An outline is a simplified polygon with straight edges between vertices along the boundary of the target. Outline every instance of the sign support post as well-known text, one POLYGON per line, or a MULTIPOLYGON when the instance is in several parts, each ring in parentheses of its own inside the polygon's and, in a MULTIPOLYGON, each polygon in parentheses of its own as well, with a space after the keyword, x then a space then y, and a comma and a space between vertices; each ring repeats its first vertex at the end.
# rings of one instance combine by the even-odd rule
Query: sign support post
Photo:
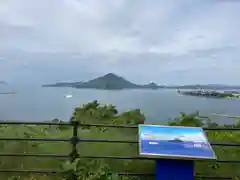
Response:
POLYGON ((159 159, 157 160, 156 161, 156 180, 194 180, 194 160, 189 160, 171 159, 159 159))

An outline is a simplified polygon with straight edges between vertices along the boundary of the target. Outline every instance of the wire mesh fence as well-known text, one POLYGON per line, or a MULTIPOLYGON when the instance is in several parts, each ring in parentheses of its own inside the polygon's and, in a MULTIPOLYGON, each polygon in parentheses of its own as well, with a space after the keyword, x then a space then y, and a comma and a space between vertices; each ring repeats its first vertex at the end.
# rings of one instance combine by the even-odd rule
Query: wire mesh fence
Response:
MULTIPOLYGON (((5 137, 7 138, 0 137, 0 141, 24 141, 47 142, 67 142, 71 143, 71 151, 67 154, 49 154, 27 153, 0 153, 0 157, 24 157, 53 158, 60 158, 67 159, 71 162, 78 158, 95 159, 107 159, 130 160, 156 160, 154 159, 150 159, 145 157, 135 156, 106 156, 98 155, 90 156, 82 155, 78 150, 77 145, 84 142, 95 143, 120 143, 137 144, 139 141, 127 140, 121 140, 99 139, 85 139, 78 136, 79 127, 88 127, 111 128, 138 129, 138 126, 115 125, 103 124, 82 124, 76 121, 59 123, 55 122, 14 122, 0 121, 0 125, 34 125, 39 126, 43 125, 52 126, 68 126, 72 128, 72 136, 68 138, 26 138, 18 137, 20 138, 5 137)), ((56 170, 40 170, 6 169, 0 169, 0 173, 23 173, 46 174, 62 174, 67 173, 66 171, 56 170)), ((221 146, 239 148, 240 144, 224 142, 210 142, 212 146, 221 146)), ((232 177, 222 177, 208 176, 201 174, 195 174, 195 179, 232 179, 232 177)), ((144 173, 134 172, 136 173, 128 172, 119 172, 118 175, 137 176, 155 176, 154 174, 144 173)), ((240 128, 204 128, 205 131, 239 131, 240 133, 240 128)), ((215 162, 220 163, 229 164, 240 164, 240 160, 237 159, 233 160, 218 160, 215 162)), ((76 180, 76 176, 74 174, 70 174, 68 180, 76 180)))

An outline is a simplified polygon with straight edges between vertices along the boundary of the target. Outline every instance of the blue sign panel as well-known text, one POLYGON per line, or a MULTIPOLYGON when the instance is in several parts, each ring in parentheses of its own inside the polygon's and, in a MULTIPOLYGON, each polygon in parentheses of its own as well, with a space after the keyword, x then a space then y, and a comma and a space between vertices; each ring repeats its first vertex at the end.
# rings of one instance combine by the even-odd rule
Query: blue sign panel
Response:
POLYGON ((141 124, 139 127, 139 145, 140 155, 144 155, 150 157, 176 158, 187 159, 217 159, 214 152, 206 137, 202 128, 194 127, 167 126, 151 125, 145 125, 141 124))

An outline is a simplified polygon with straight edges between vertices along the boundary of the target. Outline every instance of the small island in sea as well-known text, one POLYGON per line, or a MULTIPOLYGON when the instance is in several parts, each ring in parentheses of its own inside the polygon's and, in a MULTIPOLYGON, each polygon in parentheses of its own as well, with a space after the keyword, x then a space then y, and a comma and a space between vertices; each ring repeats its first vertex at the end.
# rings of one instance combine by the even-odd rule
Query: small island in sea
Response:
POLYGON ((0 92, 0 95, 11 95, 18 94, 16 92, 0 92))
POLYGON ((46 85, 43 85, 43 87, 69 87, 85 89, 101 89, 112 90, 131 89, 157 89, 166 87, 164 86, 160 86, 154 83, 150 83, 145 85, 141 85, 135 84, 129 81, 122 77, 116 75, 112 73, 109 73, 105 75, 86 82, 78 82, 68 83, 62 82, 64 83, 58 83, 46 85))
POLYGON ((175 138, 172 140, 167 140, 170 142, 184 142, 179 138, 175 138))
POLYGON ((0 81, 0 95, 5 95, 18 94, 15 92, 7 90, 7 92, 5 87, 9 86, 7 85, 9 84, 5 81, 0 81), (5 88, 2 88, 3 87, 5 88))
POLYGON ((2 85, 6 85, 8 83, 4 81, 0 81, 1 86, 2 85))
POLYGON ((230 92, 238 92, 235 90, 240 90, 240 85, 232 85, 216 84, 194 84, 192 85, 187 85, 171 86, 167 86, 168 89, 184 89, 197 90, 201 89, 208 90, 222 90, 230 92))
POLYGON ((194 91, 180 91, 178 88, 177 92, 182 95, 194 96, 210 98, 216 98, 218 99, 223 98, 232 99, 236 98, 240 98, 240 93, 236 91, 225 91, 221 92, 215 91, 211 90, 213 91, 200 90, 194 91))

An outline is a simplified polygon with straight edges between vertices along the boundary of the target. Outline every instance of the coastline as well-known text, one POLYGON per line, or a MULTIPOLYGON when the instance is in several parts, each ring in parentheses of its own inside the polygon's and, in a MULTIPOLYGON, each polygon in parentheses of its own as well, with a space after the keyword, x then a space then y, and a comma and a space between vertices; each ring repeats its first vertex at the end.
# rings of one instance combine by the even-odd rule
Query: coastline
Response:
POLYGON ((240 92, 239 94, 237 93, 226 92, 224 91, 222 92, 214 90, 200 90, 194 91, 192 90, 184 91, 177 89, 177 92, 182 95, 191 96, 203 97, 207 98, 218 99, 240 99, 240 92))

